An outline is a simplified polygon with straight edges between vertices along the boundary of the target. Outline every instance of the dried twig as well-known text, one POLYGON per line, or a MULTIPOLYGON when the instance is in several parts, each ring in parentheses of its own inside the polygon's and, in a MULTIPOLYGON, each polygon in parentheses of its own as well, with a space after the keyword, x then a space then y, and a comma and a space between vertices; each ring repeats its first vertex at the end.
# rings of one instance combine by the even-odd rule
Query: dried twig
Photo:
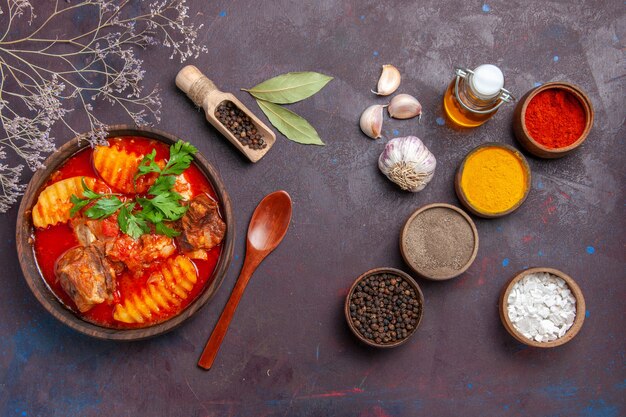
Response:
POLYGON ((52 126, 59 121, 75 135, 80 134, 63 119, 69 111, 78 111, 84 114, 91 131, 83 137, 93 144, 101 142, 106 134, 105 125, 94 111, 94 103, 105 101, 120 106, 137 125, 149 124, 149 120, 159 121, 161 103, 157 88, 145 94, 141 83, 144 77, 143 61, 134 56, 135 49, 161 44, 171 50, 170 59, 178 56, 181 61, 205 51, 206 47, 197 45, 198 30, 203 26, 194 26, 188 23, 188 8, 183 0, 160 0, 147 3, 139 0, 83 0, 75 4, 64 4, 57 0, 45 20, 33 25, 37 18, 29 0, 5 0, 6 4, 0 3, 0 118, 0 212, 6 212, 22 193, 24 187, 20 182, 23 165, 10 166, 1 162, 8 159, 7 150, 18 156, 33 171, 40 168, 46 155, 55 149, 54 139, 51 135, 52 126), (72 16, 89 17, 90 26, 83 32, 60 37, 46 34, 72 16), (17 19, 27 19, 31 28, 26 36, 13 36, 17 19))

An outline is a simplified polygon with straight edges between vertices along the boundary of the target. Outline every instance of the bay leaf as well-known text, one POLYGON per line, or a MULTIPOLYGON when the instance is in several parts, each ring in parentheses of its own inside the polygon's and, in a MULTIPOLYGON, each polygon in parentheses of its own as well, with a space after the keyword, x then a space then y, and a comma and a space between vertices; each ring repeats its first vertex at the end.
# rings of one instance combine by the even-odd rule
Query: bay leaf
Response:
POLYGON ((263 82, 250 89, 241 89, 248 92, 256 98, 269 102, 279 104, 288 104, 296 102, 312 96, 324 87, 333 78, 317 72, 291 72, 274 77, 263 82))
POLYGON ((275 127, 290 140, 301 144, 324 145, 317 132, 309 122, 295 113, 279 105, 262 100, 257 100, 258 105, 268 118, 274 127, 275 127))

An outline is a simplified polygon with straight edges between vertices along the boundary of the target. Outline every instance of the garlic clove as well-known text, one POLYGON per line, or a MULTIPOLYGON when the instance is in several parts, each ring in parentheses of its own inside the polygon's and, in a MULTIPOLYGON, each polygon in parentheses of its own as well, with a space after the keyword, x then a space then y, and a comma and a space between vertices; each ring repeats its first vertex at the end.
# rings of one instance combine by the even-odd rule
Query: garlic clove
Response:
POLYGON ((419 116, 421 120, 422 111, 422 107, 419 101, 413 96, 406 94, 398 94, 392 98, 387 110, 392 118, 401 119, 407 119, 419 116))
POLYGON ((383 118, 383 109, 387 105, 372 105, 365 109, 362 114, 360 118, 360 127, 363 132, 364 133, 371 138, 376 139, 381 137, 383 118))
POLYGON ((377 91, 371 91, 376 94, 383 96, 387 96, 391 94, 396 91, 400 84, 401 80, 401 75, 398 69, 392 65, 383 65, 381 75, 378 82, 377 87, 377 91))

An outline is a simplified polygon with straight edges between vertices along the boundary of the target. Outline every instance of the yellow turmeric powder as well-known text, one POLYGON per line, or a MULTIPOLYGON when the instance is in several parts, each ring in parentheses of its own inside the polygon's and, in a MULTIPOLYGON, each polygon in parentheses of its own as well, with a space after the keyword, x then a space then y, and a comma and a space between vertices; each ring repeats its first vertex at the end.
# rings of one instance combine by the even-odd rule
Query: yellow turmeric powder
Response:
POLYGON ((496 214, 504 212, 512 208, 523 199, 527 190, 527 179, 528 173, 519 157, 511 151, 504 148, 494 146, 480 149, 469 156, 465 162, 461 178, 461 187, 469 203, 479 211, 491 214, 496 214))

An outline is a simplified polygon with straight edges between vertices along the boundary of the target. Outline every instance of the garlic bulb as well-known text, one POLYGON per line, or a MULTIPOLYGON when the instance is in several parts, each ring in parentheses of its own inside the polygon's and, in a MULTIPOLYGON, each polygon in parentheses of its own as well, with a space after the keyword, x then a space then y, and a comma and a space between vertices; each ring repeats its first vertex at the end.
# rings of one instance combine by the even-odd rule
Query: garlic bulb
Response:
POLYGON ((392 65, 383 65, 381 75, 378 82, 377 87, 378 91, 371 91, 378 95, 387 96, 391 94, 396 91, 400 84, 401 80, 401 75, 398 69, 392 65))
POLYGON ((364 133, 371 138, 376 139, 380 138, 382 129, 383 117, 383 109, 387 105, 372 105, 364 110, 360 118, 360 127, 363 132, 364 133))
POLYGON ((407 94, 398 94, 392 98, 387 110, 392 118, 401 119, 410 119, 418 115, 421 121, 422 110, 422 106, 416 98, 407 94))
POLYGON ((390 180, 398 185, 402 189, 407 191, 416 192, 421 191, 433 178, 436 165, 436 159, 419 138, 412 136, 395 138, 387 143, 384 150, 380 155, 378 164, 380 169, 390 180))

